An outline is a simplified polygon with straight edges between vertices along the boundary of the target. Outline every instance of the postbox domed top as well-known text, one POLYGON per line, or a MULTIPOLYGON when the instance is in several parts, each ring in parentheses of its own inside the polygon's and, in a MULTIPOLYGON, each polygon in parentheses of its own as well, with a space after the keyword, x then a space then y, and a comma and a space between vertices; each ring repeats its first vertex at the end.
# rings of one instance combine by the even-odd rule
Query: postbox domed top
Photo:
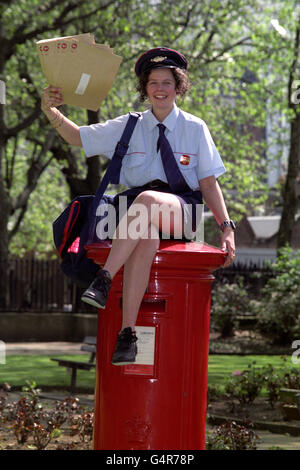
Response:
MULTIPOLYGON (((161 240, 159 248, 154 259, 153 264, 156 268, 169 269, 189 269, 212 272, 223 265, 227 254, 218 248, 205 243, 191 242, 184 242, 180 240, 161 240)), ((93 244, 86 246, 87 256, 100 265, 104 264, 111 246, 111 242, 103 242, 101 243, 93 244)))

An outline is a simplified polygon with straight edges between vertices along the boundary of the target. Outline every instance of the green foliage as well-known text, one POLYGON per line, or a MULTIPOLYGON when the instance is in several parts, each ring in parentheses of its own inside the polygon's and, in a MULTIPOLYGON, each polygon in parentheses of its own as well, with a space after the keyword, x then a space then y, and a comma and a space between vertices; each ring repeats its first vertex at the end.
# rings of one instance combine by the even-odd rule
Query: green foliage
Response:
MULTIPOLYGON (((49 140, 49 125, 39 110, 40 95, 45 83, 38 60, 35 42, 41 39, 90 32, 94 34, 97 42, 108 43, 123 60, 115 82, 99 113, 99 120, 104 121, 133 109, 141 109, 135 90, 134 64, 141 51, 163 44, 182 51, 189 58, 189 69, 193 88, 182 104, 183 109, 198 116, 207 122, 228 171, 220 180, 230 212, 237 220, 248 211, 255 211, 264 204, 268 190, 265 183, 265 148, 260 139, 253 138, 253 132, 258 136, 265 124, 267 109, 276 109, 285 114, 288 121, 291 117, 287 108, 286 92, 289 75, 281 73, 292 63, 292 50, 288 41, 282 39, 269 23, 274 16, 293 35, 296 27, 294 2, 278 2, 262 9, 259 1, 236 0, 232 2, 177 0, 152 1, 146 0, 80 2, 65 0, 55 3, 32 0, 13 0, 0 7, 0 38, 3 45, 0 61, 0 79, 5 80, 7 87, 7 103, 3 117, 5 144, 3 148, 2 179, 5 190, 10 199, 10 229, 16 228, 16 234, 11 240, 10 251, 25 254, 28 250, 39 255, 51 249, 51 229, 46 229, 45 205, 50 207, 67 198, 66 175, 71 173, 73 177, 84 180, 86 171, 85 159, 82 152, 75 153, 56 139, 46 152, 43 147, 49 140), (27 175, 33 168, 33 163, 52 168, 53 183, 60 195, 50 187, 47 196, 36 183, 29 185, 27 175), (24 205, 20 205, 20 197, 28 192, 37 193, 24 205), (16 226, 17 219, 23 217, 27 209, 31 213, 16 226), (56 152, 54 157, 53 145, 57 149, 57 143, 66 153, 56 152), (22 181, 17 176, 18 172, 24 176, 22 181), (250 68, 253 80, 248 80, 250 68)), ((67 115, 80 125, 88 123, 85 110, 67 108, 67 115)), ((282 141, 281 122, 273 126, 280 155, 287 142, 282 141)), ((48 220, 53 220, 53 212, 49 211, 48 220)))
POLYGON ((272 266, 274 270, 274 278, 271 278, 261 292, 261 300, 251 301, 251 308, 254 314, 256 314, 258 319, 258 327, 262 333, 271 338, 274 343, 282 345, 286 345, 291 343, 293 339, 299 337, 300 333, 300 291, 299 287, 300 275, 300 250, 292 251, 290 247, 285 247, 280 253, 276 261, 272 266))
POLYGON ((235 371, 231 379, 226 383, 225 390, 226 394, 232 398, 237 399, 242 406, 247 405, 251 405, 261 392, 264 382, 264 378, 261 370, 255 367, 255 361, 242 371, 235 371))
POLYGON ((235 328, 238 326, 238 315, 245 315, 249 309, 249 296, 247 291, 244 287, 242 278, 238 278, 236 283, 217 283, 212 290, 212 303, 211 310, 212 328, 220 332, 222 338, 233 336, 235 328))
MULTIPOLYGON (((52 232, 52 223, 68 203, 70 199, 68 190, 64 181, 63 176, 59 170, 59 166, 57 162, 53 162, 52 166, 47 169, 40 178, 35 191, 31 194, 28 204, 28 208, 19 226, 18 232, 16 236, 12 238, 10 245, 10 253, 14 255, 23 257, 32 255, 40 258, 44 257, 57 256, 54 247, 52 232)), ((20 212, 18 210, 10 220, 9 227, 13 227, 17 220, 20 212)), ((24 175, 20 172, 16 177, 19 188, 24 182, 24 175)))
POLYGON ((272 364, 268 364, 268 365, 263 371, 263 376, 268 396, 268 400, 272 408, 273 408, 276 402, 278 402, 279 398, 279 393, 280 389, 282 386, 282 377, 272 364))
POLYGON ((284 372, 283 382, 282 387, 284 388, 299 389, 300 391, 300 373, 299 369, 295 368, 289 368, 288 370, 284 372))
POLYGON ((281 388, 298 389, 300 390, 300 370, 286 365, 283 370, 278 370, 271 364, 270 364, 262 370, 263 375, 268 396, 268 400, 271 406, 274 407, 274 404, 279 401, 281 388))
POLYGON ((273 409, 280 398, 280 388, 287 388, 300 389, 300 371, 288 365, 287 361, 284 357, 280 368, 271 363, 258 365, 255 361, 248 365, 246 369, 233 371, 231 378, 226 380, 225 387, 225 393, 228 398, 232 400, 230 408, 234 409, 234 400, 237 400, 241 406, 251 406, 255 400, 262 394, 263 388, 267 393, 267 399, 273 409))

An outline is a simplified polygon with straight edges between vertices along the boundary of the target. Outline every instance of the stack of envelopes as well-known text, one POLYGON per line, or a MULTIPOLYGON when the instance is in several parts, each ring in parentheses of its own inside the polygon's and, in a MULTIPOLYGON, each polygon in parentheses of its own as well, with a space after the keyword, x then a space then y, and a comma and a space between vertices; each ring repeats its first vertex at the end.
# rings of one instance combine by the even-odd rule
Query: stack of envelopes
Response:
POLYGON ((61 88, 65 104, 81 107, 85 108, 89 110, 97 111, 101 103, 105 98, 111 88, 119 68, 122 58, 114 54, 112 49, 107 45, 103 44, 96 44, 93 36, 89 33, 78 35, 38 41, 37 46, 42 70, 47 80, 48 84, 61 88))

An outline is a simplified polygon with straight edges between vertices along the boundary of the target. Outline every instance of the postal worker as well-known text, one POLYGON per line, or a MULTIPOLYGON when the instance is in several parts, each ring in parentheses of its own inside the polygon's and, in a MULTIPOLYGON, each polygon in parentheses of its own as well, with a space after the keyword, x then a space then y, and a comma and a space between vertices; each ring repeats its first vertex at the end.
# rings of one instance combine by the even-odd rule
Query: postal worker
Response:
MULTIPOLYGON (((99 271, 96 278, 82 296, 82 300, 98 308, 105 308, 112 280, 121 267, 124 265, 122 326, 118 335, 112 363, 118 365, 134 363, 137 351, 135 326, 139 308, 147 287, 152 262, 160 243, 160 238, 172 237, 190 239, 188 226, 194 230, 198 223, 195 207, 202 204, 202 197, 214 216, 221 230, 221 248, 228 253, 224 267, 233 262, 235 252, 234 233, 235 225, 229 216, 217 178, 226 171, 205 121, 182 110, 176 106, 176 97, 183 97, 190 87, 187 72, 188 62, 181 53, 168 48, 160 47, 146 51, 136 62, 135 69, 141 101, 149 100, 151 106, 141 114, 133 133, 127 153, 122 162, 120 182, 130 188, 122 194, 128 196, 129 201, 127 217, 121 219, 113 237, 111 249, 105 264, 99 271), (141 206, 145 208, 146 220, 144 227, 137 236, 130 236, 129 227, 141 206), (162 207, 171 211, 172 216, 164 224, 162 207), (122 234, 127 231, 127 236, 119 236, 122 227, 122 234)), ((57 108, 64 100, 60 89, 50 86, 44 89, 42 100, 42 110, 63 139, 71 145, 82 146, 87 157, 101 154, 111 158, 127 122, 128 114, 101 123, 80 127, 63 115, 57 108)))

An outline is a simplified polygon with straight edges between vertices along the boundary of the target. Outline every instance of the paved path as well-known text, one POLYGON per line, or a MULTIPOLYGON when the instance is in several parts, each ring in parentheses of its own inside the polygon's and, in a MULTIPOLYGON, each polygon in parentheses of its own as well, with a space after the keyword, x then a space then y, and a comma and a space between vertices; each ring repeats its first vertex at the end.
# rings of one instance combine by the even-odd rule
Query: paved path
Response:
POLYGON ((79 354, 83 352, 80 349, 82 343, 62 342, 21 342, 19 343, 5 343, 6 356, 7 355, 32 354, 44 355, 55 354, 79 354))
MULTIPOLYGON (((59 354, 76 354, 81 353, 80 348, 82 343, 60 342, 36 342, 34 343, 6 343, 5 346, 6 355, 25 354, 36 354, 40 355, 59 354)), ((300 450, 300 437, 295 437, 287 435, 273 433, 266 431, 256 431, 260 439, 258 446, 258 450, 264 450, 280 448, 286 450, 300 450)), ((93 396, 89 395, 78 395, 79 399, 81 399, 83 404, 93 406, 93 396)), ((53 395, 49 394, 45 394, 48 399, 56 399, 59 397, 57 394, 53 395)), ((214 427, 207 425, 207 431, 213 431, 214 427)), ((65 394, 60 396, 64 398, 65 394)))

